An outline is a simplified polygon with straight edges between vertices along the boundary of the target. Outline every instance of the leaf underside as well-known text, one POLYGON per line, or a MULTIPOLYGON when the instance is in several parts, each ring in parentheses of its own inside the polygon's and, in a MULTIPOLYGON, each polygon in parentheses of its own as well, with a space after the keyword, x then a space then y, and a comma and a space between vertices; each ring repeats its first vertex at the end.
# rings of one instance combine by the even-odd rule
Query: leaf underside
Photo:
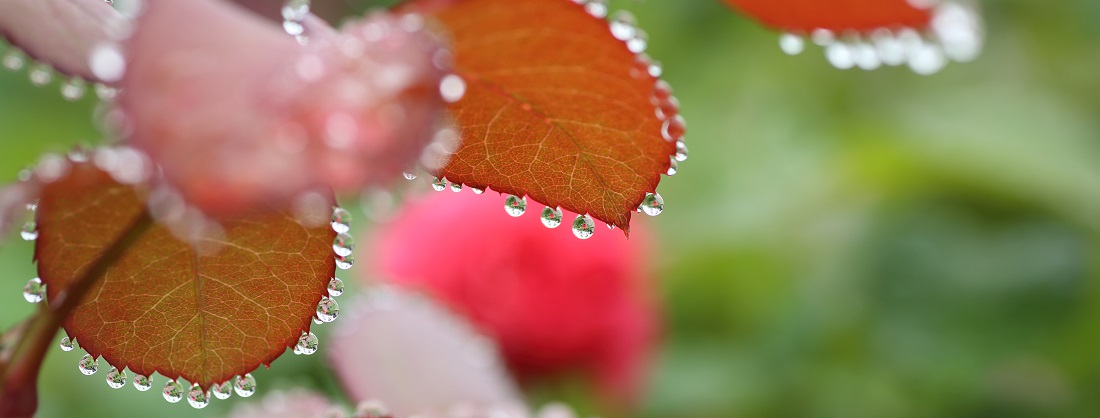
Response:
MULTIPOLYGON (((261 364, 268 364, 297 342, 303 330, 308 330, 315 309, 336 269, 331 246, 336 233, 326 225, 307 229, 286 212, 275 212, 242 219, 221 221, 225 236, 190 244, 176 238, 166 227, 157 224, 138 240, 89 292, 63 326, 91 356, 102 356, 109 364, 147 376, 155 371, 172 379, 181 377, 207 387, 253 370, 261 364)), ((36 247, 39 275, 48 286, 48 299, 57 301, 85 268, 113 243, 123 230, 146 211, 143 191, 116 182, 90 164, 74 164, 71 175, 43 187, 37 214, 39 233, 36 247)))
POLYGON ((866 32, 881 28, 892 29, 903 27, 921 29, 927 27, 931 19, 931 10, 914 7, 906 0, 724 0, 727 4, 771 27, 787 31, 809 33, 816 29, 825 29, 837 32, 849 31, 866 32))
POLYGON ((567 0, 481 0, 451 1, 424 0, 407 7, 433 16, 453 38, 456 70, 468 84, 465 96, 450 108, 462 132, 462 146, 437 176, 466 185, 521 196, 526 195, 541 203, 592 216, 627 231, 631 215, 648 192, 653 192, 667 169, 676 144, 661 138, 662 121, 658 119, 651 99, 657 79, 638 69, 637 56, 610 33, 607 21, 588 15, 583 6, 567 0))
POLYGON ((115 42, 126 34, 130 23, 127 19, 102 0, 12 0, 3 2, 3 10, 0 14, 0 35, 38 61, 45 62, 58 71, 90 80, 99 81, 89 66, 89 59, 95 47, 103 43, 115 42))

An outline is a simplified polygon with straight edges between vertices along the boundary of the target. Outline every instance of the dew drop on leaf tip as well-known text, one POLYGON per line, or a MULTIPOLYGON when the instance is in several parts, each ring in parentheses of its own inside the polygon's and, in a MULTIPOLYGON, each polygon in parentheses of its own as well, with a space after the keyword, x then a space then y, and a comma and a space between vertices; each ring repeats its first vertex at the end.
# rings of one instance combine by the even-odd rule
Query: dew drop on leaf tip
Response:
POLYGON ((552 208, 548 206, 543 209, 541 216, 541 221, 544 226, 551 229, 559 227, 563 221, 563 215, 560 208, 552 208))
POLYGON ((445 178, 436 178, 432 183, 431 187, 437 192, 441 192, 447 188, 448 183, 445 178))
POLYGON ((310 355, 316 353, 319 347, 319 339, 313 332, 309 332, 303 334, 300 338, 294 350, 295 354, 310 355))
POLYGON ((591 238, 594 234, 595 230, 595 222, 589 215, 578 215, 576 219, 574 220, 572 228, 573 234, 578 238, 583 240, 591 238))
POLYGON ((354 240, 350 234, 340 232, 334 240, 332 246, 334 253, 338 256, 349 256, 352 254, 354 247, 354 240))
POLYGON ((330 281, 327 287, 328 292, 331 297, 337 297, 343 294, 344 290, 344 284, 342 280, 338 278, 333 277, 330 281))
POLYGON ((78 368, 81 373, 85 375, 91 375, 95 374, 98 370, 98 360, 89 354, 85 354, 78 363, 78 368))
POLYGON ((650 216, 658 216, 663 212, 664 206, 664 200, 658 193, 647 193, 639 207, 641 211, 650 216))
POLYGON ((205 391, 197 384, 193 384, 188 393, 188 402, 194 409, 202 409, 209 405, 209 391, 205 391))
POLYGON ((162 394, 165 400, 170 403, 177 403, 181 401, 183 397, 183 389, 181 385, 177 381, 173 380, 169 380, 165 385, 162 391, 162 394))
POLYGON ((212 386, 211 391, 214 397, 218 399, 223 400, 227 399, 231 396, 232 390, 232 383, 228 381, 220 383, 216 383, 212 386))
POLYGON ((249 373, 242 376, 237 376, 234 381, 234 391, 241 397, 250 397, 255 393, 257 385, 255 378, 249 373))
POLYGON ((29 280, 23 288, 23 295, 26 301, 30 303, 39 303, 44 300, 46 292, 46 285, 42 283, 41 278, 36 277, 29 280))
POLYGON ((143 392, 150 390, 152 387, 152 378, 150 377, 138 374, 134 377, 133 384, 138 391, 143 392))
POLYGON ((515 217, 521 216, 525 213, 527 206, 527 201, 526 197, 520 197, 513 195, 507 195, 505 199, 505 210, 510 216, 515 217))
POLYGON ((33 221, 27 221, 23 226, 20 231, 21 238, 27 241, 32 241, 36 240, 39 235, 37 228, 37 224, 33 221))
POLYGON ((75 348, 76 344, 75 339, 71 339, 67 336, 62 338, 59 345, 62 351, 67 352, 71 351, 75 348))
POLYGON ((352 268, 354 264, 354 258, 351 256, 344 256, 336 255, 335 258, 336 267, 342 270, 347 270, 352 268))
POLYGON ((316 307, 316 318, 317 318, 326 323, 335 321, 338 318, 340 309, 338 303, 330 297, 324 296, 316 307))
POLYGON ((352 219, 352 216, 349 211, 340 207, 334 207, 331 219, 331 226, 333 230, 339 234, 344 234, 350 231, 352 219))
POLYGON ((108 373, 105 380, 109 386, 114 389, 119 389, 125 386, 127 378, 126 371, 120 370, 116 367, 112 367, 108 373))

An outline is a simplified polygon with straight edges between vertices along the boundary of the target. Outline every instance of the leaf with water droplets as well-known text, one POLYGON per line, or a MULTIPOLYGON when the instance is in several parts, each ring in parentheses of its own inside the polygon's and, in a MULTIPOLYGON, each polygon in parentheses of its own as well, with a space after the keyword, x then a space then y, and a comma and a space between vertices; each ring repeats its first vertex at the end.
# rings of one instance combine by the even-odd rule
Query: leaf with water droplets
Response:
POLYGON ((65 73, 96 81, 113 82, 118 78, 110 79, 97 75, 94 62, 91 58, 98 47, 118 41, 129 31, 129 21, 102 0, 12 0, 3 3, 3 10, 0 14, 0 36, 26 52, 29 56, 65 73))
MULTIPOLYGON (((165 225, 157 224, 143 234, 87 293, 72 315, 62 323, 67 335, 76 338, 93 359, 101 357, 113 367, 130 369, 135 375, 148 376, 156 372, 173 379, 181 377, 206 389, 269 363, 299 342, 336 270, 332 245, 337 233, 323 220, 314 227, 303 226, 287 211, 273 211, 267 215, 220 220, 221 233, 190 243, 179 240, 165 225)), ((92 262, 137 219, 146 216, 145 189, 118 183, 90 163, 73 163, 70 175, 43 186, 37 217, 39 236, 36 247, 39 275, 47 287, 47 301, 60 301, 92 262)))
POLYGON ((657 80, 649 73, 649 63, 613 34, 608 22, 589 13, 584 5, 564 0, 489 0, 439 1, 421 0, 407 7, 434 16, 453 38, 455 69, 466 82, 465 97, 449 106, 462 132, 462 145, 438 174, 449 181, 517 196, 527 196, 540 203, 578 213, 584 213, 627 230, 631 215, 648 192, 653 192, 675 153, 675 142, 662 137, 662 120, 656 115, 654 102, 657 80))

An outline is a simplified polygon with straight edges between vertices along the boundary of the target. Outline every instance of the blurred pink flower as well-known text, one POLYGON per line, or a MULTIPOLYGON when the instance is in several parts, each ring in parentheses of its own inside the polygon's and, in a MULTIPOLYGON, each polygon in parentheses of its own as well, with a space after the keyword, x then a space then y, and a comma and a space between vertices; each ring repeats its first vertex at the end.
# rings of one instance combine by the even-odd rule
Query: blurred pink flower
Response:
POLYGON ((628 401, 636 395, 644 374, 644 365, 656 334, 656 309, 649 297, 650 274, 645 231, 638 227, 629 240, 619 231, 600 231, 590 240, 579 240, 570 233, 568 223, 558 229, 546 229, 537 219, 543 207, 531 201, 524 219, 515 219, 507 215, 501 198, 442 192, 408 204, 402 213, 372 237, 370 253, 382 279, 431 294, 468 318, 497 341, 511 369, 523 382, 576 371, 592 376, 612 401, 628 401))
POLYGON ((119 100, 122 134, 160 165, 166 178, 181 191, 186 200, 211 213, 222 215, 252 210, 258 203, 285 202, 309 190, 333 188, 339 191, 356 191, 366 186, 388 182, 414 163, 435 134, 445 112, 439 86, 446 69, 436 65, 441 46, 424 28, 421 17, 375 14, 335 32, 314 18, 306 22, 310 42, 304 47, 277 25, 228 2, 218 0, 146 1, 146 8, 136 21, 136 30, 122 48, 126 59, 119 100))

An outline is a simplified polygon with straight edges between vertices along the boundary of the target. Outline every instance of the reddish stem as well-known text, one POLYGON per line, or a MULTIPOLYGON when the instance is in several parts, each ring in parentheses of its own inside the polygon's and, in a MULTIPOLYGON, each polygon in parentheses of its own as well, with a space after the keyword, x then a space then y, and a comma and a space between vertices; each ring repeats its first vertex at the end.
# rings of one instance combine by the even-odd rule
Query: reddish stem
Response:
POLYGON ((103 278, 107 270, 117 262, 125 253, 154 223, 147 212, 143 212, 120 236, 117 240, 102 253, 81 277, 49 304, 43 304, 36 315, 27 325, 8 363, 0 365, 0 418, 31 418, 37 408, 37 378, 44 359, 62 322, 70 315, 83 299, 84 295, 103 278))

